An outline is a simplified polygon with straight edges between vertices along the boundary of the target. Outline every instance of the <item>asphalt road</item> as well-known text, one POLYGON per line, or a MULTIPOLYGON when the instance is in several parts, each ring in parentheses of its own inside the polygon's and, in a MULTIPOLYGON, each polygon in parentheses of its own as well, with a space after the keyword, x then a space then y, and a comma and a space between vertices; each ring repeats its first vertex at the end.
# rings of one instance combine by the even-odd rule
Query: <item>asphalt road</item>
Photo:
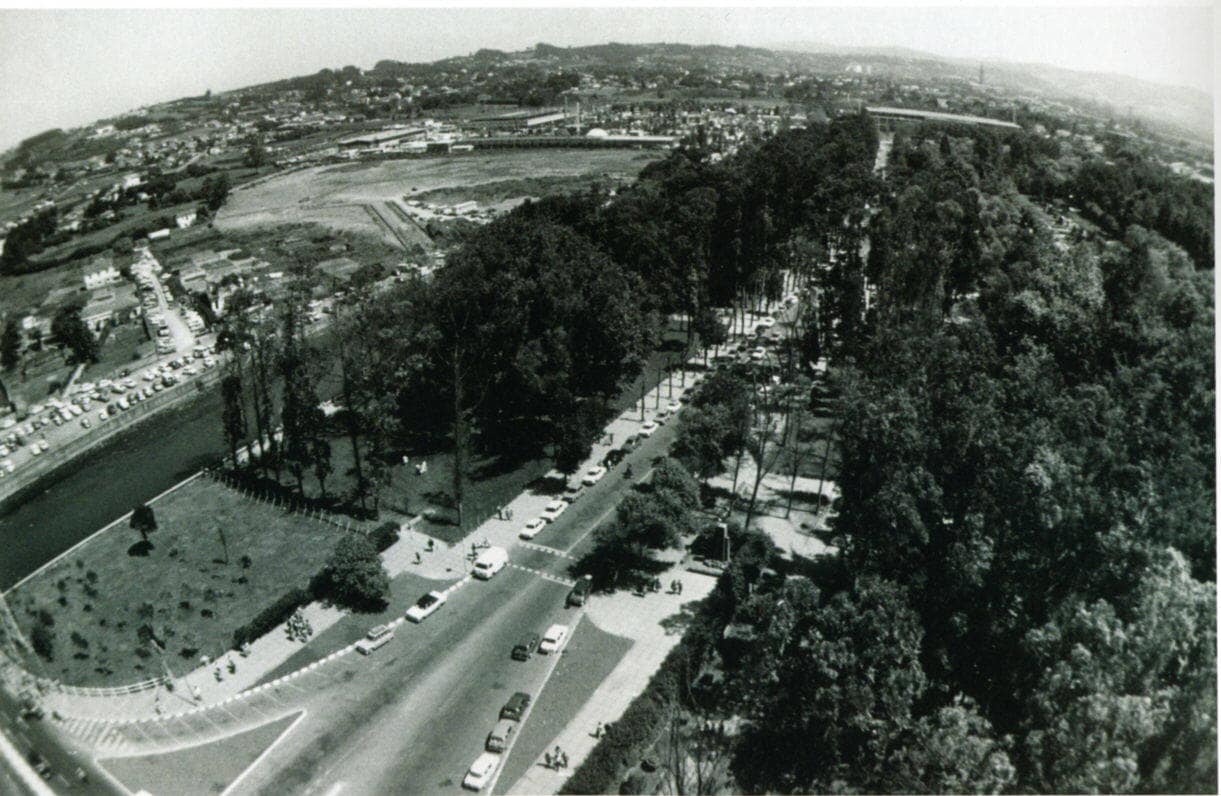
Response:
MULTIPOLYGON (((83 794, 123 794, 122 790, 111 784, 108 775, 99 768, 88 752, 54 726, 49 717, 40 720, 19 718, 20 708, 18 701, 0 688, 0 731, 7 735, 19 752, 29 760, 31 750, 37 751, 49 764, 52 773, 47 783, 56 793, 83 794), (86 773, 86 778, 83 782, 76 775, 78 768, 86 773)), ((0 786, 0 793, 11 792, 0 786)), ((25 790, 12 791, 21 794, 25 790)))
MULTIPOLYGON (((573 558, 520 545, 510 549, 510 565, 489 582, 471 581, 451 595, 446 605, 419 626, 406 623, 397 628, 395 640, 366 659, 355 656, 343 666, 355 672, 309 699, 307 719, 240 783, 239 793, 359 794, 458 793, 466 770, 479 754, 504 702, 516 691, 525 691, 537 698, 555 661, 552 656, 536 655, 525 663, 510 660, 510 649, 525 635, 542 632, 553 622, 575 627, 580 611, 563 607, 568 587, 518 567, 538 570, 562 578, 570 578, 573 558)), ((610 515, 631 485, 647 476, 651 460, 669 447, 675 428, 673 421, 660 428, 535 539, 535 545, 579 555, 592 543, 592 530, 610 515), (627 461, 633 465, 633 479, 623 478, 627 461)), ((561 654, 580 655, 579 648, 561 654)))

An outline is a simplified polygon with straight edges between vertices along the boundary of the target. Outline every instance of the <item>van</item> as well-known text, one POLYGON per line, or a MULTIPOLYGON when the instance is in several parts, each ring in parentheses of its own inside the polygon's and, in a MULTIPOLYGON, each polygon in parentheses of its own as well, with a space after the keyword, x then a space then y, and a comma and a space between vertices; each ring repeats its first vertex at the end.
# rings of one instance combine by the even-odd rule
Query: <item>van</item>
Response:
POLYGON ((500 710, 499 719, 505 720, 520 721, 531 701, 530 694, 523 692, 515 692, 500 710))
POLYGON ((472 573, 475 577, 486 580, 490 579, 502 569, 504 568, 508 561, 507 551, 501 547, 490 547, 482 552, 475 560, 472 573))
POLYGON ((506 749, 516 726, 516 722, 510 719, 500 719, 488 736, 485 743, 486 750, 490 752, 504 752, 506 749))

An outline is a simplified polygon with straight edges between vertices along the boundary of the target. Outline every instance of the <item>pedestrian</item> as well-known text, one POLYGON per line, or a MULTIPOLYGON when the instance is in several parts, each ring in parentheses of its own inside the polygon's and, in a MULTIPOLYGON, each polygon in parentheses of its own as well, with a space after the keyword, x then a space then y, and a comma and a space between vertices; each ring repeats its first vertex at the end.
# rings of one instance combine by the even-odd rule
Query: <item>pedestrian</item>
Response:
POLYGON ((544 757, 544 766, 549 769, 553 769, 553 760, 552 756, 550 752, 545 752, 544 757))
POLYGON ((419 565, 422 561, 421 555, 419 551, 415 551, 415 564, 419 565))
POLYGON ((594 736, 596 739, 601 738, 604 728, 603 723, 599 721, 595 729, 594 736))
POLYGON ((561 752, 561 767, 567 770, 569 761, 568 756, 566 752, 561 752))
POLYGON ((683 584, 681 580, 677 580, 676 582, 678 594, 682 595, 683 589, 683 584))
POLYGON ((434 542, 432 538, 429 538, 427 542, 427 551, 431 553, 434 549, 434 542))

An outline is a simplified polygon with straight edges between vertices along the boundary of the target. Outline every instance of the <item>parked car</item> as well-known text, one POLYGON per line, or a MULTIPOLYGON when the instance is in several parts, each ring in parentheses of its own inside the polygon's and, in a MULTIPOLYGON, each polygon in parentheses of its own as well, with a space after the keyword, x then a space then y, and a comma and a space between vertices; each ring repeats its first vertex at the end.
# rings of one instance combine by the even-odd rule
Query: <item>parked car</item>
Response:
POLYGON ((539 653, 546 654, 559 650, 567 636, 568 632, 567 626, 558 624, 554 624, 548 628, 544 635, 539 647, 539 653))
POLYGON ((595 466, 586 471, 582 479, 582 483, 588 486, 592 486, 602 479, 606 475, 607 469, 605 466, 595 466))
POLYGON ((571 505, 573 503, 584 493, 585 487, 579 485, 574 486, 570 486, 566 488, 560 499, 571 505))
POLYGON ((658 428, 658 423, 651 421, 643 423, 638 433, 638 437, 650 437, 658 428))
POLYGON ((489 734, 485 742, 485 749, 490 752, 500 753, 506 750, 518 722, 509 719, 500 719, 489 734))
POLYGON ((551 522, 558 518, 569 505, 561 500, 555 500, 548 503, 541 514, 541 518, 547 522, 551 522))
POLYGON ((439 592, 431 591, 422 597, 406 611, 406 619, 417 623, 421 622, 441 607, 447 599, 445 595, 439 592))
POLYGON ((546 525, 546 521, 540 518, 536 518, 528 521, 519 533, 519 537, 526 540, 533 539, 546 525))
POLYGON ((589 575, 585 575, 575 584, 567 596, 566 603, 567 606, 581 606, 585 604, 589 595, 592 590, 592 577, 589 575))
POLYGON ((500 711, 499 718, 520 721, 531 701, 530 694, 523 692, 515 692, 505 704, 500 711))
POLYGON ((628 450, 621 448, 617 448, 608 452, 603 461, 603 466, 607 468, 614 467, 624 459, 628 453, 628 450))
POLYGON ((490 781, 500 762, 500 755, 490 752, 483 752, 472 764, 462 782, 463 787, 470 790, 479 791, 490 781))
POLYGON ((511 656, 514 660, 523 661, 528 660, 533 653, 537 651, 540 640, 539 634, 532 634, 521 642, 514 646, 511 652, 511 656))

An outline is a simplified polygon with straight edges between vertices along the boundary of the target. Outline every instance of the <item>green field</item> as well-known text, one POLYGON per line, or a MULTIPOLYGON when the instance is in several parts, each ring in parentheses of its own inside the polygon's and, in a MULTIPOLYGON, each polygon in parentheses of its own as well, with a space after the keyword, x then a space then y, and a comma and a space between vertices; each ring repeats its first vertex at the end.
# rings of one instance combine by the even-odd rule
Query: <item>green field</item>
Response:
POLYGON ((160 796, 201 796, 221 793, 295 722, 300 714, 294 714, 222 740, 163 754, 103 760, 104 767, 134 793, 143 791, 160 796))
POLYGON ((232 489, 202 476, 153 504, 159 528, 149 536, 152 547, 147 556, 131 554, 140 537, 124 521, 92 539, 8 594, 9 604, 27 635, 51 618, 52 660, 43 662, 45 673, 72 685, 119 685, 160 675, 164 671, 151 644, 140 643, 139 628, 147 625, 164 644, 165 661, 178 673, 195 667, 201 654, 214 657, 229 648, 234 631, 291 588, 302 587, 324 565, 341 532, 333 526, 248 499, 232 489))

